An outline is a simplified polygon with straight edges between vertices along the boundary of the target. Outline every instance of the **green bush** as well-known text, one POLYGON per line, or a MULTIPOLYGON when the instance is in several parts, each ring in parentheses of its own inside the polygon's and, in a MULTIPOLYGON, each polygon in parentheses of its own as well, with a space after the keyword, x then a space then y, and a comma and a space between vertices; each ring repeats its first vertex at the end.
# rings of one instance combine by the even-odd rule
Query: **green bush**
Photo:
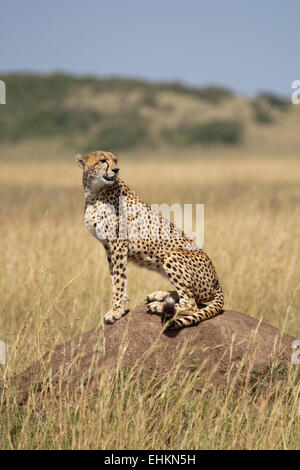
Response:
POLYGON ((151 108, 155 108, 157 107, 156 94, 153 90, 149 90, 145 91, 141 100, 140 99, 140 104, 151 108))
POLYGON ((90 79, 78 79, 62 74, 56 74, 45 76, 34 74, 10 74, 0 78, 3 78, 7 86, 7 104, 0 109, 0 140, 16 140, 24 138, 54 135, 66 135, 78 132, 84 132, 99 122, 101 118, 100 114, 92 110, 78 108, 71 111, 65 104, 66 99, 71 95, 76 92, 77 88, 90 79))
POLYGON ((180 83, 173 82, 169 83, 168 82, 164 83, 160 83, 152 84, 153 89, 157 91, 170 91, 174 93, 188 96, 192 96, 215 104, 219 103, 222 100, 233 96, 233 93, 229 90, 222 87, 212 86, 200 88, 187 86, 180 83))
POLYGON ((23 115, 17 116, 15 121, 3 120, 0 124, 0 139, 12 140, 16 140, 24 138, 45 136, 62 135, 68 136, 75 133, 88 131, 92 125, 99 123, 101 116, 96 112, 88 110, 74 110, 50 108, 25 111, 23 115))
POLYGON ((259 105, 255 105, 254 107, 253 105, 254 114, 254 118, 256 122, 263 124, 270 124, 274 122, 274 119, 270 113, 270 112, 264 109, 260 106, 259 105))
POLYGON ((64 74, 54 74, 47 76, 36 74, 9 74, 1 78, 6 82, 7 88, 7 99, 6 110, 11 108, 15 111, 19 109, 25 109, 39 107, 46 103, 60 103, 81 84, 81 80, 64 74))
POLYGON ((222 144, 234 145, 239 143, 242 139, 242 128, 240 124, 235 121, 229 121, 217 120, 195 125, 183 126, 175 130, 164 130, 163 135, 171 144, 180 145, 203 144, 203 145, 222 144))
POLYGON ((286 111, 290 106, 290 102, 287 98, 276 95, 271 93, 265 92, 264 92, 257 95, 253 102, 254 106, 256 104, 258 105, 262 103, 266 104, 271 107, 276 108, 281 111, 286 111))
POLYGON ((221 87, 213 86, 209 86, 211 87, 207 87, 201 88, 199 89, 197 95, 200 99, 206 100, 212 103, 218 103, 222 100, 229 98, 233 96, 233 93, 229 90, 225 88, 221 87))
POLYGON ((126 78, 113 77, 105 79, 86 78, 86 83, 92 84, 94 92, 117 91, 122 91, 126 92, 134 90, 138 90, 144 92, 145 96, 152 95, 150 100, 153 100, 156 93, 162 91, 169 91, 183 95, 190 95, 214 103, 218 103, 222 100, 233 96, 232 91, 220 86, 196 87, 187 86, 179 82, 151 82, 143 80, 126 78))
POLYGON ((98 132, 89 140, 85 150, 91 151, 98 148, 109 150, 117 150, 130 149, 142 145, 148 145, 150 142, 146 124, 136 116, 133 117, 129 115, 129 116, 112 120, 103 124, 98 132))

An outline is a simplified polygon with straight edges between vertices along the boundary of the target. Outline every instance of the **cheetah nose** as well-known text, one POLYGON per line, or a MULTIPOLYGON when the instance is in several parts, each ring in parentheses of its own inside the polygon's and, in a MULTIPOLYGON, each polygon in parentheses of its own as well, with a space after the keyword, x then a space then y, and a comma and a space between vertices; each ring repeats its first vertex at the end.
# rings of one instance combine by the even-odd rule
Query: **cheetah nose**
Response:
POLYGON ((118 174, 119 170, 119 168, 115 168, 111 170, 116 174, 118 174))

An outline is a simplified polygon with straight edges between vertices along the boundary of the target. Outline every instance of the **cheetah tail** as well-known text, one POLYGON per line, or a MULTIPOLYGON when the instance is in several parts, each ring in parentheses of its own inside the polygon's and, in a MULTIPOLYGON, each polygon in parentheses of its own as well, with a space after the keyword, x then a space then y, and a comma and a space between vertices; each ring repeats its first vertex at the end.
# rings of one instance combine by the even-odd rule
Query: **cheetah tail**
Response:
POLYGON ((221 313, 224 305, 224 297, 222 289, 219 283, 216 289, 215 294, 210 304, 196 312, 189 313, 187 312, 172 320, 172 318, 175 314, 175 306, 174 301, 172 302, 167 298, 164 303, 163 310, 163 321, 171 320, 168 329, 176 329, 188 326, 194 325, 208 319, 213 317, 221 313))

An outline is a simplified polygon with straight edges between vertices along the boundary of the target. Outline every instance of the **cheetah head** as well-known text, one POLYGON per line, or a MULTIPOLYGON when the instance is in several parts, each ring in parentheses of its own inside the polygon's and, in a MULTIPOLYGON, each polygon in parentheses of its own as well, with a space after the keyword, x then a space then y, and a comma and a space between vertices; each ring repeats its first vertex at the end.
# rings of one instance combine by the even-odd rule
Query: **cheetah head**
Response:
POLYGON ((75 155, 75 160, 79 166, 79 167, 83 169, 83 178, 84 184, 88 185, 92 189, 99 189, 106 185, 111 185, 115 183, 117 177, 119 172, 119 168, 117 166, 117 159, 116 155, 110 152, 104 151, 94 151, 87 155, 79 154, 75 155))

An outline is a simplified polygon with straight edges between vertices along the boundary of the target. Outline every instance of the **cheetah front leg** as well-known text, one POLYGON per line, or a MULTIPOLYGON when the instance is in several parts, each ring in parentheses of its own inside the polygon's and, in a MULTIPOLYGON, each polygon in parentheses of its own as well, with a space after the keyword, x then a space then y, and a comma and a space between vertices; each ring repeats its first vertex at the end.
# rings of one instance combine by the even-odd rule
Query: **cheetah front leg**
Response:
POLYGON ((127 286, 127 278, 126 274, 127 268, 127 263, 128 245, 126 241, 117 239, 115 240, 111 240, 104 245, 106 251, 112 283, 112 309, 107 312, 104 318, 105 323, 111 324, 122 317, 127 312, 125 308, 128 299, 126 290, 127 286))

